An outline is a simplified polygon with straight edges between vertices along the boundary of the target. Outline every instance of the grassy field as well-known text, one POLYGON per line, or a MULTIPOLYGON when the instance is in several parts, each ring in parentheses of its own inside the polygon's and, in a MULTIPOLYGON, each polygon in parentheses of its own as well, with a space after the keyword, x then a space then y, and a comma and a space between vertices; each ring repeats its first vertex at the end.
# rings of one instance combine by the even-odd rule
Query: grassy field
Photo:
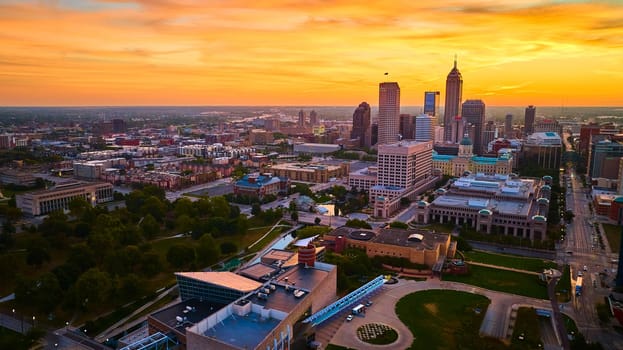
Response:
POLYGON ((491 253, 480 251, 470 251, 464 253, 467 261, 471 261, 519 269, 536 272, 541 272, 545 269, 552 268, 556 268, 557 265, 552 261, 533 258, 528 258, 510 255, 491 253))
POLYGON ((410 349, 445 349, 449 350, 460 349, 506 349, 505 345, 496 339, 479 337, 479 330, 490 300, 483 296, 464 292, 441 290, 416 292, 403 297, 396 305, 396 312, 401 321, 410 329, 415 337, 410 349))
POLYGON ((516 320, 511 341, 513 349, 533 349, 542 348, 542 344, 538 317, 534 308, 527 308, 523 307, 518 309, 516 320), (518 339, 523 336, 523 340, 518 339))
POLYGON ((544 284, 541 284, 537 276, 528 274, 479 266, 470 265, 470 274, 466 275, 444 275, 443 280, 454 281, 477 286, 491 290, 521 295, 541 299, 548 299, 546 287, 544 284))
POLYGON ((602 224, 604 230, 609 244, 611 249, 613 253, 619 253, 620 244, 621 240, 621 227, 616 225, 606 224, 602 224))

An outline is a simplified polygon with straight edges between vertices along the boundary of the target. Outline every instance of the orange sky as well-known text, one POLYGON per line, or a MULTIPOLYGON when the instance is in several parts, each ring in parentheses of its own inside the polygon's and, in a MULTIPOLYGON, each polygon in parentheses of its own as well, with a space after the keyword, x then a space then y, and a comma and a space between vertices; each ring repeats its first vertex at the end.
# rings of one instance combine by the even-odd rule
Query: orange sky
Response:
POLYGON ((488 105, 623 106, 623 1, 502 0, 372 1, 320 0, 43 0, 0 0, 0 105, 355 105, 364 100, 376 105, 378 101, 378 83, 386 79, 384 72, 401 85, 401 105, 422 105, 425 90, 440 90, 444 97, 445 79, 456 53, 464 81, 463 98, 482 98, 488 105))

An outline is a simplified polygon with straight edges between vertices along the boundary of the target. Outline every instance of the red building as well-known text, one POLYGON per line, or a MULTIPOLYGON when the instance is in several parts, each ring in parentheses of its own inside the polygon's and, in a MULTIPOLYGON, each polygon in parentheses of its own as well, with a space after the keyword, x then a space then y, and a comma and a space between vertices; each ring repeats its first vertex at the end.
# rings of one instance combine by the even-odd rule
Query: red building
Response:
POLYGON ((600 133, 600 125, 597 123, 589 123, 589 124, 581 126, 580 133, 580 137, 578 149, 579 153, 584 156, 588 155, 588 151, 590 147, 591 141, 592 136, 600 133))

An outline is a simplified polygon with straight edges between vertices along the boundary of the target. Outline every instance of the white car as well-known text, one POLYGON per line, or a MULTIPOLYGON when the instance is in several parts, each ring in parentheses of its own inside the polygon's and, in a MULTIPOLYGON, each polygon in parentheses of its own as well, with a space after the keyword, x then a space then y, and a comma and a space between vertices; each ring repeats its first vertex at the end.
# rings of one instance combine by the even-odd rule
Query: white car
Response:
POLYGON ((588 271, 588 267, 585 265, 584 264, 583 269, 584 271, 588 271))
POLYGON ((352 321, 354 317, 352 316, 354 315, 348 315, 346 319, 347 323, 348 322, 352 321))

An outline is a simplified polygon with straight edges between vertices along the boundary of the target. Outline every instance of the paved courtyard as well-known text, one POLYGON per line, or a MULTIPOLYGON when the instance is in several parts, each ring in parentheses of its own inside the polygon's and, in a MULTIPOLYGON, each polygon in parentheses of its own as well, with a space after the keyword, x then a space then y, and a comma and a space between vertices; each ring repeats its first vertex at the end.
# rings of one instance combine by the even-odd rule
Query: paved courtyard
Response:
POLYGON ((453 290, 479 294, 488 297, 491 301, 481 327, 481 333, 490 336, 501 339, 505 337, 509 324, 510 312, 512 305, 529 305, 540 308, 548 309, 552 307, 549 301, 520 296, 506 293, 492 291, 473 286, 460 283, 441 281, 437 279, 431 279, 419 282, 400 279, 398 284, 392 285, 385 285, 379 293, 370 299, 375 303, 367 310, 365 316, 355 316, 351 322, 346 322, 347 311, 342 315, 318 327, 317 334, 324 340, 323 345, 330 343, 351 348, 364 350, 369 349, 373 350, 384 349, 405 349, 410 347, 414 339, 412 333, 399 319, 395 312, 395 305, 402 297, 415 292, 433 289, 453 290), (394 328, 398 334, 398 339, 394 343, 386 345, 372 345, 359 340, 356 334, 357 327, 367 323, 382 323, 394 328))

